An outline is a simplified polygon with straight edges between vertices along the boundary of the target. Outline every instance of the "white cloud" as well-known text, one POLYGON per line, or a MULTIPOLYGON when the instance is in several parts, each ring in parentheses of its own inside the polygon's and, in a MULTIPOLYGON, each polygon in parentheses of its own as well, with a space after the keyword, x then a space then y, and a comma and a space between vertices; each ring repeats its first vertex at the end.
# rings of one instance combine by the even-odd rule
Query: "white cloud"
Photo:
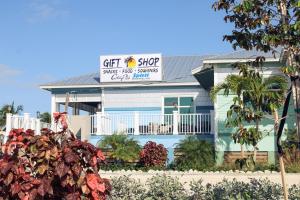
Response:
POLYGON ((33 0, 30 4, 29 6, 30 14, 27 20, 29 23, 33 23, 45 21, 47 20, 60 18, 65 17, 69 15, 69 11, 64 9, 60 8, 60 1, 55 0, 49 1, 37 0, 33 0))
POLYGON ((2 80, 6 80, 9 79, 14 78, 22 73, 21 70, 15 69, 6 65, 2 64, 0 64, 0 83, 2 80))

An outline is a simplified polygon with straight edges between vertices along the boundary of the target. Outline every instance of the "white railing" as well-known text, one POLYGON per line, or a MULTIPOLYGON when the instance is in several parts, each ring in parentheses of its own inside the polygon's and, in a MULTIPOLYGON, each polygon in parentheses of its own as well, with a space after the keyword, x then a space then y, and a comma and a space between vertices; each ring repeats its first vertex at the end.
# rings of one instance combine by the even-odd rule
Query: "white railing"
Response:
POLYGON ((99 113, 91 116, 91 133, 99 135, 110 135, 114 133, 119 133, 137 135, 147 135, 166 134, 170 135, 185 134, 193 135, 194 134, 212 134, 214 131, 214 122, 213 111, 209 113, 181 114, 175 111, 173 114, 148 114, 140 112, 135 112, 131 114, 115 114, 99 113))
POLYGON ((30 117, 30 114, 25 112, 23 116, 17 115, 12 115, 11 113, 7 113, 6 118, 6 135, 7 137, 11 129, 15 129, 22 128, 25 130, 30 129, 34 130, 37 133, 35 134, 40 134, 40 130, 43 128, 51 128, 51 124, 39 121, 41 120, 39 119, 30 117))

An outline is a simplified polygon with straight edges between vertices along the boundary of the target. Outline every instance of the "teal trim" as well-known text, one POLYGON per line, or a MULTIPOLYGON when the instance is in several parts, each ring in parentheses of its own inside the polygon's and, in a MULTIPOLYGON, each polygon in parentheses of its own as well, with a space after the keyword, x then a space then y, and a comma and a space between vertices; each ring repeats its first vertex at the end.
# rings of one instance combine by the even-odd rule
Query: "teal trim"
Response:
POLYGON ((161 111, 161 108, 159 107, 118 107, 114 108, 104 108, 105 113, 106 112, 113 111, 161 111))
POLYGON ((196 113, 210 113, 210 110, 214 110, 214 106, 196 106, 196 113))
MULTIPOLYGON (((183 89, 198 88, 202 88, 202 87, 199 83, 199 85, 181 85, 175 86, 177 85, 171 86, 163 86, 159 85, 155 86, 141 86, 127 87, 121 88, 123 87, 114 87, 104 88, 104 91, 109 90, 136 90, 145 89, 150 90, 154 89, 152 90, 157 90, 157 88, 168 89, 183 89)), ((195 83, 197 83, 196 81, 195 83)), ((180 84, 179 82, 178 84, 180 84)))
POLYGON ((66 94, 68 92, 71 94, 75 93, 78 94, 94 94, 96 93, 101 94, 101 89, 99 88, 58 88, 54 89, 51 89, 51 93, 54 94, 66 94))

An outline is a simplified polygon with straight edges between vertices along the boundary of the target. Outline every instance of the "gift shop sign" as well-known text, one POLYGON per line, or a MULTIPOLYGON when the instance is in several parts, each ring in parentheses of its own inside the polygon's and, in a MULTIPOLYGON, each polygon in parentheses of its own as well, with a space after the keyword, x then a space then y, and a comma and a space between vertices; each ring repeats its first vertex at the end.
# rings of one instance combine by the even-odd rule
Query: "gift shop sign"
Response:
POLYGON ((118 55, 100 56, 100 83, 109 82, 127 82, 150 81, 162 81, 162 59, 161 54, 138 54, 134 55, 118 55))

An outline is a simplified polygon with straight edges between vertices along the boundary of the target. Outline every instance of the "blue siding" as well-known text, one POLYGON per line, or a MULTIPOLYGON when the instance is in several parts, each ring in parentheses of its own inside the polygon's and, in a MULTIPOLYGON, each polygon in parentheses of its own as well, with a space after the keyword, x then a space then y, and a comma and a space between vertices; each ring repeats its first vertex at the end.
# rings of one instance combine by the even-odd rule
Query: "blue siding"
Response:
POLYGON ((214 110, 214 106, 196 106, 196 113, 210 113, 210 110, 214 110))
POLYGON ((161 111, 161 108, 159 107, 116 107, 114 108, 104 108, 104 111, 107 112, 117 112, 121 111, 119 112, 128 111, 126 112, 130 111, 128 112, 141 111, 161 111))

